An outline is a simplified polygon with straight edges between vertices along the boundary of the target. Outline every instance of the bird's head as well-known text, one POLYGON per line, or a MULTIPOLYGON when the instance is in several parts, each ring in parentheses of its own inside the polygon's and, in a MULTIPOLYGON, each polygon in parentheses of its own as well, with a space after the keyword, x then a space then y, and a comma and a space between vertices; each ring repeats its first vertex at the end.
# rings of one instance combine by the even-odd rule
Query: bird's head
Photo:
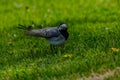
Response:
POLYGON ((67 25, 65 23, 61 23, 58 28, 60 30, 67 30, 67 25))

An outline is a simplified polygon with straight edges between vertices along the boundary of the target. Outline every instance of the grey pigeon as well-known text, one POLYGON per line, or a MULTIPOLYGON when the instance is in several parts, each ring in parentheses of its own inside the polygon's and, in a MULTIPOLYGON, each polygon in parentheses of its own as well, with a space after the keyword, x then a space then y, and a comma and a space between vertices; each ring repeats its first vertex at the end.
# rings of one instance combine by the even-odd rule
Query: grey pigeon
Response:
MULTIPOLYGON (((69 33, 67 31, 67 25, 65 23, 61 23, 59 26, 55 27, 51 27, 40 29, 32 29, 32 26, 29 26, 27 30, 28 30, 26 33, 26 35, 30 36, 41 37, 47 39, 45 40, 49 40, 47 41, 52 45, 57 45, 64 44, 67 40, 69 36, 69 33)), ((22 26, 21 24, 20 26, 22 26)))

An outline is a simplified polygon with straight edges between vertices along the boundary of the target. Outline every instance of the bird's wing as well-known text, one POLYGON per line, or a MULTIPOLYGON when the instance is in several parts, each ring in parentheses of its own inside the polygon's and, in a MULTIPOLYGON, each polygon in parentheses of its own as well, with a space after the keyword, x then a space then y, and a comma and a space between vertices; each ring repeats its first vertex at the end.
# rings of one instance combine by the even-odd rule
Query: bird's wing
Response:
POLYGON ((41 37, 47 38, 56 37, 60 35, 60 32, 56 29, 58 28, 45 28, 43 29, 37 29, 39 30, 35 29, 31 30, 26 33, 26 35, 32 36, 41 37))

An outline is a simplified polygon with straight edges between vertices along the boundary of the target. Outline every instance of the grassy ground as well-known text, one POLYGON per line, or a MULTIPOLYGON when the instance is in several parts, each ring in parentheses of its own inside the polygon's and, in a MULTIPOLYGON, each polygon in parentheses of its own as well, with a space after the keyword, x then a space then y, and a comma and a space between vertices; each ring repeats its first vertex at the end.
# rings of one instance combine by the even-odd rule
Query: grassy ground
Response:
MULTIPOLYGON (((0 60, 0 79, 3 80, 27 80, 40 79, 45 80, 52 79, 50 80, 56 79, 61 80, 68 79, 73 80, 82 78, 84 76, 90 76, 92 72, 103 74, 109 69, 113 70, 117 67, 120 67, 120 10, 120 6, 119 8, 120 1, 118 0, 64 0, 58 1, 60 0, 40 0, 42 1, 36 0, 1 0, 0 3, 0 60), (49 26, 57 26, 60 22, 64 22, 68 25, 70 36, 67 42, 64 47, 57 47, 56 46, 57 50, 52 52, 47 41, 41 38, 31 37, 24 35, 24 31, 17 29, 18 24, 23 24, 27 26, 33 22, 36 24, 35 28, 39 28, 49 26)), ((108 80, 113 80, 111 79, 119 80, 120 78, 120 73, 108 78, 108 80)))

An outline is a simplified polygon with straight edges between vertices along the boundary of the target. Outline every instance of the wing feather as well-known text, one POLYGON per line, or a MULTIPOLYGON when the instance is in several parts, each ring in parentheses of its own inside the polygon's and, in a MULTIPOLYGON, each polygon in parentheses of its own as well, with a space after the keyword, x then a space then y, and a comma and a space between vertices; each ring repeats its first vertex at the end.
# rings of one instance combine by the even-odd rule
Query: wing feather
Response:
POLYGON ((32 36, 41 37, 47 38, 56 37, 60 35, 60 33, 56 27, 54 28, 50 28, 38 29, 34 29, 27 32, 26 35, 32 36))

